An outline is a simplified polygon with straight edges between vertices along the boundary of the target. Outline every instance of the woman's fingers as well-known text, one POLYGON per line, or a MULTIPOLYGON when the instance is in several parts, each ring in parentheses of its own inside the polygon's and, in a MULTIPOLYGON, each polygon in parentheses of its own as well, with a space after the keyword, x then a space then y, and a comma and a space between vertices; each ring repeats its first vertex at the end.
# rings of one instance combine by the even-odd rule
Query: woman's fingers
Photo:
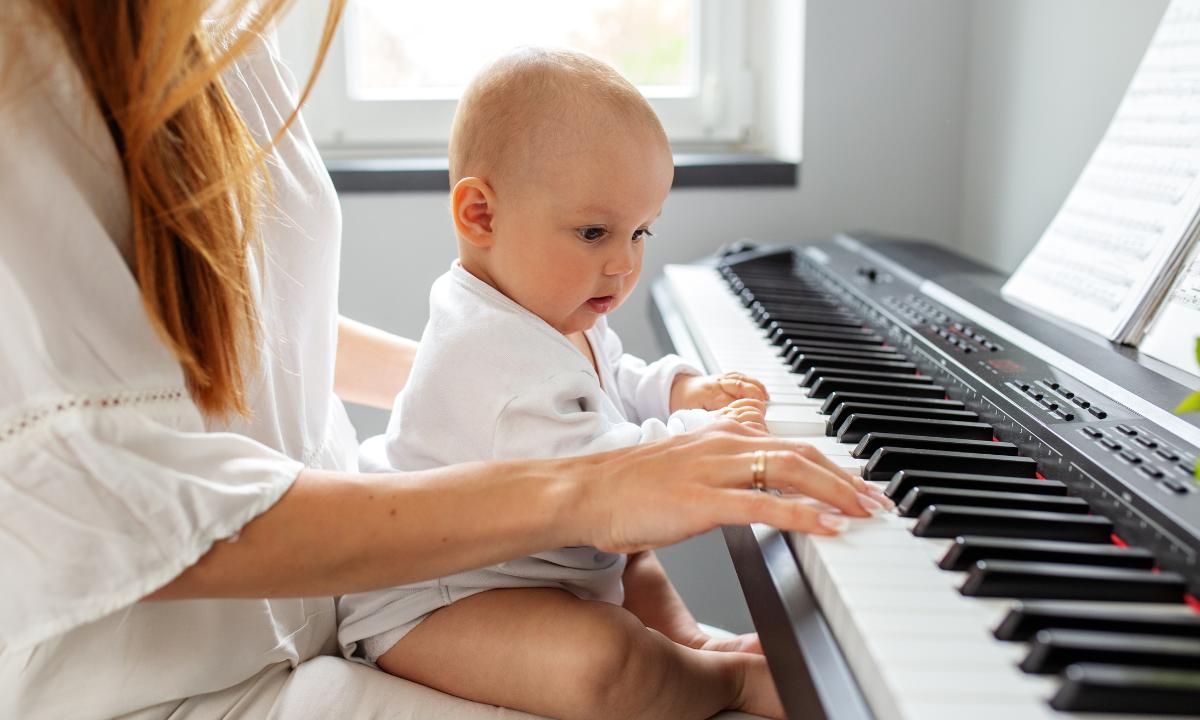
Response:
POLYGON ((723 524, 744 525, 754 523, 764 523, 781 530, 820 535, 834 535, 849 528, 849 520, 844 516, 821 509, 800 499, 776 496, 768 493, 725 490, 721 499, 723 524))

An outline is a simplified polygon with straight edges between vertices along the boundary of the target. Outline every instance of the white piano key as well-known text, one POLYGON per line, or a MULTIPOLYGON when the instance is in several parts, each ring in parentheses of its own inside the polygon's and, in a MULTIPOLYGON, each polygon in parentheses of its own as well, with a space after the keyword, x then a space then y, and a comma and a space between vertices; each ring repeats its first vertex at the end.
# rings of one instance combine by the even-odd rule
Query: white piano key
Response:
POLYGON ((815 407, 810 405, 801 405, 781 404, 777 402, 769 402, 765 414, 768 431, 773 435, 788 436, 815 436, 824 434, 826 418, 818 413, 815 407))

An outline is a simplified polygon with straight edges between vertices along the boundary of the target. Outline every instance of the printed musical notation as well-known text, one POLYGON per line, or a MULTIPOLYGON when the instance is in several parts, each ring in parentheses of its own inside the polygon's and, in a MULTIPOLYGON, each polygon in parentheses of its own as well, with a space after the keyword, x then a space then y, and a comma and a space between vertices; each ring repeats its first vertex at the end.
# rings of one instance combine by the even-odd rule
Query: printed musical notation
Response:
POLYGON ((1194 242, 1200 211, 1200 0, 1174 0, 1168 9, 1106 133, 1068 197, 1036 245, 1004 287, 1005 295, 1039 310, 1079 324, 1116 341, 1136 342, 1180 267, 1185 250, 1194 242))
POLYGON ((1196 339, 1200 332, 1200 245, 1193 249, 1192 255, 1157 314, 1140 346, 1142 352, 1199 377, 1200 371, 1195 355, 1196 339))

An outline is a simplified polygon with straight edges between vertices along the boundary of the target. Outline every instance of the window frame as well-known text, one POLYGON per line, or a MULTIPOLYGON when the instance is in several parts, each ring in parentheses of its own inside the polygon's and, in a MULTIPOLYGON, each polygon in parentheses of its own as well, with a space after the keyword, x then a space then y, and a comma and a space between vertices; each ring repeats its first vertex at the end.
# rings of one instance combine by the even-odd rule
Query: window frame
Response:
MULTIPOLYGON (((696 29, 699 40, 693 47, 698 56, 697 94, 692 97, 652 97, 648 99, 662 121, 672 143, 696 148, 738 145, 753 137, 756 102, 746 39, 749 8, 747 0, 696 0, 696 29)), ((353 41, 346 17, 333 41, 303 114, 309 129, 322 152, 341 153, 375 152, 416 155, 445 152, 456 100, 440 98, 392 100, 357 100, 349 97, 346 70, 348 62, 347 43, 353 41)), ((305 73, 314 54, 327 7, 325 0, 300 0, 279 25, 280 48, 285 59, 305 73)))

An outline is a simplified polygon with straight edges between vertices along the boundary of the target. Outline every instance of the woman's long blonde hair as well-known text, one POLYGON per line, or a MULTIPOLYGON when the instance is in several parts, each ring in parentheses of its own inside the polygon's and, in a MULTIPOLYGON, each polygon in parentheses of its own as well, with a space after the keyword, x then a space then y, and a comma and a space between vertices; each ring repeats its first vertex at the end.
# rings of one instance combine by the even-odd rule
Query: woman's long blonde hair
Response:
MULTIPOLYGON (((257 216, 265 185, 265 148, 258 146, 233 104, 219 76, 289 4, 284 0, 41 0, 62 35, 105 118, 121 158, 131 206, 135 273, 142 299, 152 323, 179 360, 195 402, 208 415, 249 414, 245 378, 255 365, 258 314, 252 290, 250 254, 259 242, 257 216), (216 4, 221 9, 219 18, 207 17, 216 4)), ((330 0, 322 41, 299 102, 306 98, 331 40, 345 0, 330 0)), ((295 120, 297 107, 275 139, 295 120)))

